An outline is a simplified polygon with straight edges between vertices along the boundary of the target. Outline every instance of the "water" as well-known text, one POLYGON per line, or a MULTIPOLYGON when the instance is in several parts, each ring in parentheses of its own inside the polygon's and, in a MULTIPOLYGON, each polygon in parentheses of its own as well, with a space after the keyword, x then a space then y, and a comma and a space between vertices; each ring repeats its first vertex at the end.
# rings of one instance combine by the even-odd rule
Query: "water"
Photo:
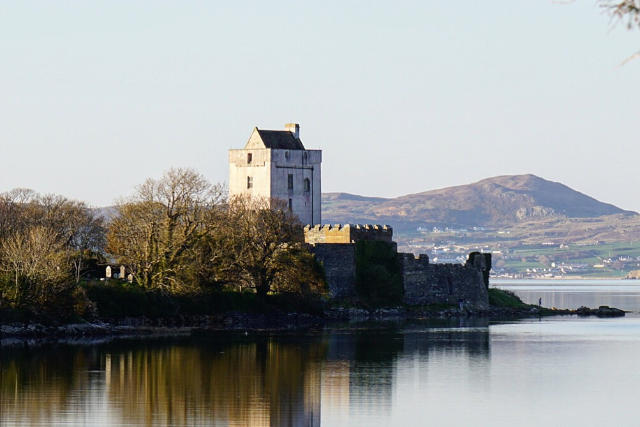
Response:
MULTIPOLYGON (((633 316, 611 319, 560 317, 496 323, 463 320, 446 323, 355 325, 315 333, 268 335, 221 334, 206 337, 145 340, 122 340, 89 345, 56 344, 0 347, 0 426, 99 425, 340 426, 489 425, 493 426, 538 425, 639 425, 635 408, 640 377, 640 317, 633 316)), ((585 283, 569 286, 589 286, 585 283)))
POLYGON ((538 304, 539 298, 542 298, 542 306, 549 307, 575 309, 581 306, 596 308, 602 305, 606 305, 628 311, 636 312, 640 311, 640 281, 636 280, 523 280, 491 279, 491 286, 515 292, 524 302, 531 304, 538 304))

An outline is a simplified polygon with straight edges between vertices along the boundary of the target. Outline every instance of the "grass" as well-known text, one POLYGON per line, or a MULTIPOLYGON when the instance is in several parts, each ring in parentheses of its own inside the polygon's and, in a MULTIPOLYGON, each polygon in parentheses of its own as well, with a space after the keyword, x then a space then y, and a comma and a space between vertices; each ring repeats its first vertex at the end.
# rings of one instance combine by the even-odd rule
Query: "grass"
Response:
POLYGON ((516 294, 510 291, 496 288, 491 288, 488 290, 489 296, 489 302, 492 307, 503 308, 507 308, 519 310, 529 310, 533 308, 537 309, 536 314, 539 316, 548 316, 560 314, 570 314, 570 310, 563 310, 551 309, 544 307, 539 307, 536 305, 525 304, 516 294))
POLYGON ((488 290, 489 298, 489 302, 491 306, 503 308, 507 308, 524 309, 532 307, 525 303, 514 293, 510 291, 495 288, 491 288, 488 290))

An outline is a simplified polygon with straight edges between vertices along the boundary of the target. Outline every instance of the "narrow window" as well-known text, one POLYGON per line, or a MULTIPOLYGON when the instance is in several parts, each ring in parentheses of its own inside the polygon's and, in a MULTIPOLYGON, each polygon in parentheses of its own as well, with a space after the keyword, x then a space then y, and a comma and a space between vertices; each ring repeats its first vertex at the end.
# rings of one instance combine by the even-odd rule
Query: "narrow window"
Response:
POLYGON ((289 161, 290 157, 290 155, 288 151, 286 151, 285 154, 285 160, 288 161, 289 161))
POLYGON ((252 163, 252 153, 248 153, 247 156, 247 163, 250 164, 252 163))
POLYGON ((288 199, 288 207, 289 211, 292 211, 292 199, 288 199))
POLYGON ((293 174, 288 174, 288 188, 289 190, 293 190, 293 174))
POLYGON ((247 178, 247 189, 251 189, 253 186, 253 177, 249 176, 247 178))
POLYGON ((308 154, 307 152, 303 152, 303 163, 305 163, 306 165, 308 158, 308 154))
POLYGON ((305 178, 304 181, 304 191, 306 192, 310 192, 310 189, 311 187, 309 178, 305 178))

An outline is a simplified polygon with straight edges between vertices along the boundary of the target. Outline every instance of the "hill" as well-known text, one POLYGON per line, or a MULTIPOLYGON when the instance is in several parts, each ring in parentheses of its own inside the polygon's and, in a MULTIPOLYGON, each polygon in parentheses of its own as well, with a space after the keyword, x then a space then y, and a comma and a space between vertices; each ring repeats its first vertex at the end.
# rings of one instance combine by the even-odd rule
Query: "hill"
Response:
POLYGON ((640 215, 597 200, 560 183, 549 181, 533 175, 516 175, 489 178, 472 184, 435 190, 388 199, 333 193, 323 195, 323 218, 325 223, 385 223, 394 226, 394 239, 401 251, 428 254, 434 262, 463 262, 469 252, 478 250, 493 253, 494 261, 492 275, 514 278, 583 277, 623 277, 640 267, 640 215))
POLYGON ((560 183, 554 182, 530 174, 493 177, 471 184, 440 189, 388 199, 384 198, 366 197, 343 193, 323 193, 323 223, 387 223, 402 228, 410 228, 422 226, 477 227, 503 227, 545 218, 595 218, 608 215, 635 215, 635 212, 626 211, 613 205, 601 202, 560 183))

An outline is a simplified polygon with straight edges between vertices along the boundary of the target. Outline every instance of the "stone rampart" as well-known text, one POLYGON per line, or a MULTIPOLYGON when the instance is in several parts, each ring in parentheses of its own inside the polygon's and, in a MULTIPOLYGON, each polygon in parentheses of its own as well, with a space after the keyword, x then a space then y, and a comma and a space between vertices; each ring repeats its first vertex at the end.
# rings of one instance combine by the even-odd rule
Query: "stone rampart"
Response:
POLYGON ((338 243, 334 244, 322 244, 312 245, 310 249, 316 259, 323 265, 325 272, 325 276, 329 290, 329 294, 331 298, 343 298, 353 296, 355 292, 356 264, 355 255, 355 244, 347 243, 338 243))
MULTIPOLYGON (((465 264, 430 264, 428 256, 423 254, 417 257, 412 254, 398 253, 398 258, 403 285, 403 302, 408 305, 449 304, 457 306, 462 302, 465 307, 480 310, 488 308, 488 279, 491 267, 491 254, 472 252, 465 264)), ((331 298, 344 298, 356 295, 356 242, 366 240, 382 241, 390 243, 395 251, 396 246, 392 239, 392 228, 385 226, 361 226, 349 224, 345 225, 305 227, 305 238, 317 260, 323 265, 331 298)))
POLYGON ((393 239, 393 232, 392 227, 385 225, 377 225, 345 224, 328 225, 305 226, 304 230, 305 236, 305 241, 310 244, 316 244, 320 243, 327 244, 340 243, 345 244, 360 241, 382 241, 391 243, 393 239))
POLYGON ((445 304, 458 305, 461 301, 466 308, 479 309, 485 309, 489 308, 487 287, 485 283, 483 266, 486 265, 486 257, 482 257, 484 264, 480 265, 481 261, 473 259, 464 265, 458 264, 430 264, 427 255, 420 255, 417 259, 413 254, 399 253, 402 272, 405 304, 412 305, 445 304))

